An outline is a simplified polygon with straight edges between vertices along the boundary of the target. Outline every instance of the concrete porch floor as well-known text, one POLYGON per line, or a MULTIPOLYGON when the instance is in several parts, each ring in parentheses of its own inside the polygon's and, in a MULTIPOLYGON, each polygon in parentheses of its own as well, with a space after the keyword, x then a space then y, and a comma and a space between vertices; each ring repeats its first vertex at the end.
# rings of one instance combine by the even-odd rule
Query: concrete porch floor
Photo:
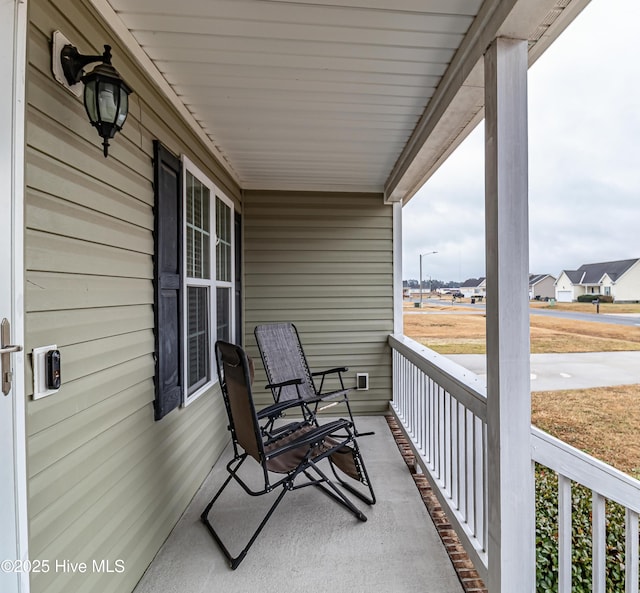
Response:
MULTIPOLYGON (((371 507, 355 498, 356 505, 369 517, 364 524, 315 488, 307 488, 287 494, 238 568, 232 572, 216 544, 200 520, 200 513, 227 476, 225 467, 231 456, 230 447, 225 451, 134 591, 140 593, 242 593, 255 590, 263 593, 344 592, 355 593, 377 591, 388 593, 462 593, 463 589, 384 418, 380 416, 357 418, 359 431, 375 430, 375 435, 362 437, 358 440, 378 501, 371 507)), ((232 553, 236 554, 246 541, 270 504, 271 496, 249 497, 236 485, 231 484, 213 508, 211 518, 232 553)))

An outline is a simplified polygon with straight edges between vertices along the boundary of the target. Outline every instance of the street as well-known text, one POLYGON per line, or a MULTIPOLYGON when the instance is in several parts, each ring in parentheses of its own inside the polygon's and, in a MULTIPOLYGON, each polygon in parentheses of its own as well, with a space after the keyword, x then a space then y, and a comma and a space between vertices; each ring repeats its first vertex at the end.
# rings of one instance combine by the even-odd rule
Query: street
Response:
MULTIPOLYGON (((584 321, 634 326, 640 326, 640 314, 596 314, 594 305, 594 313, 587 313, 548 309, 530 308, 530 314, 584 321)), ((427 303, 435 305, 444 306, 449 305, 466 309, 468 311, 453 311, 441 310, 435 311, 427 309, 405 309, 403 314, 459 314, 484 312, 486 308, 485 303, 478 303, 474 304, 459 302, 452 303, 442 299, 423 299, 423 303, 427 303)))

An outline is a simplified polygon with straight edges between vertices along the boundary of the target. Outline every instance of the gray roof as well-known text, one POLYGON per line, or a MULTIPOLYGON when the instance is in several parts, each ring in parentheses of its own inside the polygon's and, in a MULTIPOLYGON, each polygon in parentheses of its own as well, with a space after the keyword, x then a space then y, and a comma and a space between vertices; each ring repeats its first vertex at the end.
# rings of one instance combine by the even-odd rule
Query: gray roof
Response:
POLYGON ((582 265, 579 269, 574 271, 564 270, 564 272, 569 278, 573 284, 599 284, 606 273, 614 282, 616 281, 640 259, 635 257, 634 259, 620 260, 616 261, 587 264, 582 265))
POLYGON ((530 274, 529 277, 529 286, 533 286, 548 277, 551 277, 555 282, 555 278, 549 274, 530 274))
POLYGON ((473 288, 477 287, 483 282, 485 278, 481 277, 477 279, 475 278, 471 278, 466 280, 461 284, 460 288, 473 288))
POLYGON ((569 277, 570 281, 574 284, 580 284, 582 279, 584 275, 584 272, 580 271, 573 271, 565 270, 564 273, 569 277))

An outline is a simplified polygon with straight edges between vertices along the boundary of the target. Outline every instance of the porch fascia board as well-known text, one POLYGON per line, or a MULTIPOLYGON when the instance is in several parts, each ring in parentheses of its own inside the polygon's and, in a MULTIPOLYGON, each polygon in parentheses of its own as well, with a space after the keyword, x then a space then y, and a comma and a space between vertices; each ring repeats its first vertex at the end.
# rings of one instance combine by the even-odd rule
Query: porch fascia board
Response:
MULTIPOLYGON (((395 165, 385 185, 385 201, 392 202, 401 200, 406 204, 484 117, 484 73, 483 56, 490 43, 497 37, 528 39, 532 34, 531 23, 540 23, 556 4, 556 0, 492 0, 485 3, 453 60, 436 92, 395 165)), ((591 0, 576 0, 571 3, 532 46, 527 54, 529 67, 535 62, 591 0)))

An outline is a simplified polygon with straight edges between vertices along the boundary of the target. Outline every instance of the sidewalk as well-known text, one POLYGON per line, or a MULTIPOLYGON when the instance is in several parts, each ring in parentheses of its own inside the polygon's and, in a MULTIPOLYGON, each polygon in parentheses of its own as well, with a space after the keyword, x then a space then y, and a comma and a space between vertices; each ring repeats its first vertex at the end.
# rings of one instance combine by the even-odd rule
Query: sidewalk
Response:
MULTIPOLYGON (((640 384, 640 351, 622 352, 576 353, 568 354, 531 354, 531 391, 539 391, 574 389, 633 384, 640 384)), ((482 378, 486 378, 486 355, 448 355, 449 358, 482 378)))

